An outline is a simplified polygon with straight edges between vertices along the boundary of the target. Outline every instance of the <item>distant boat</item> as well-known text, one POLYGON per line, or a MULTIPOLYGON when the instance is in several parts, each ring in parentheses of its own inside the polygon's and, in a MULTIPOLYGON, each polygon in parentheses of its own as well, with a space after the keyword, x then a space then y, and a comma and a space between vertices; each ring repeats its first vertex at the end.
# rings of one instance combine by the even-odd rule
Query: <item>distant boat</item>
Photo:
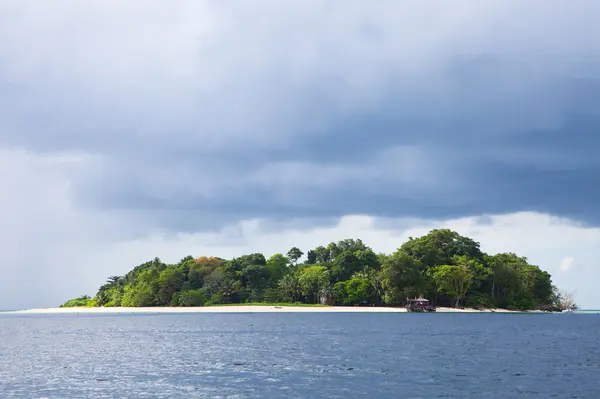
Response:
POLYGON ((408 304, 407 302, 406 308, 408 312, 436 312, 436 307, 431 304, 429 300, 421 296, 418 298, 412 299, 408 299, 408 304))

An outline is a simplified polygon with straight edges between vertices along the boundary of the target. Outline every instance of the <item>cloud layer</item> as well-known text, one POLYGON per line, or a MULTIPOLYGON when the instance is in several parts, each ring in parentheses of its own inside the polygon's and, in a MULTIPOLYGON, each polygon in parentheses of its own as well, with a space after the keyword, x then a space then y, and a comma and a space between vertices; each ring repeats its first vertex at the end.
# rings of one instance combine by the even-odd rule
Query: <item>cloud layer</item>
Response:
MULTIPOLYGON (((422 225, 486 214, 529 212, 568 218, 593 227, 600 223, 598 196, 600 104, 600 28, 596 22, 600 4, 593 0, 569 3, 538 1, 477 1, 433 2, 381 1, 366 10, 362 1, 261 1, 246 5, 211 1, 145 1, 84 3, 65 0, 46 4, 30 1, 5 1, 0 6, 0 140, 3 186, 13 189, 3 200, 2 216, 13 224, 7 238, 15 252, 11 261, 38 272, 40 253, 60 250, 56 242, 78 238, 74 250, 83 260, 111 243, 185 234, 216 234, 208 241, 225 239, 221 231, 246 220, 259 220, 270 231, 296 225, 313 234, 315 228, 333 228, 344 215, 368 215, 381 224, 395 225, 418 219, 422 225)), ((553 263, 569 255, 577 259, 569 273, 580 269, 580 254, 565 249, 553 263)), ((51 269, 87 274, 92 266, 78 271, 52 263, 51 269)))
POLYGON ((583 1, 569 7, 543 2, 456 2, 431 8, 429 3, 383 1, 366 13, 360 3, 310 1, 229 6, 221 2, 131 2, 127 4, 109 1, 94 5, 63 1, 64 8, 27 2, 7 2, 2 5, 1 53, 0 78, 4 108, 4 142, 43 151, 82 151, 96 157, 72 173, 76 182, 74 194, 82 206, 115 209, 151 210, 159 226, 174 218, 159 213, 183 209, 203 214, 222 214, 204 224, 208 226, 243 217, 340 216, 350 213, 375 213, 385 216, 451 217, 490 212, 538 210, 598 223, 600 214, 587 202, 598 194, 595 186, 599 92, 598 88, 599 30, 592 15, 600 9, 596 2, 583 1))

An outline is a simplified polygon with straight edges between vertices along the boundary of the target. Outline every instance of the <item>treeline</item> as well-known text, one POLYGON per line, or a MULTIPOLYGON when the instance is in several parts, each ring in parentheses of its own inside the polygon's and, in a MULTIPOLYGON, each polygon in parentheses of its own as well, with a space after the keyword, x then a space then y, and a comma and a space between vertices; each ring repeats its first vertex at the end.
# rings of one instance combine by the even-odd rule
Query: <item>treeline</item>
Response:
POLYGON ((513 253, 489 255, 481 251, 479 243, 448 229, 436 229, 419 238, 411 238, 392 254, 377 254, 359 239, 347 239, 307 251, 305 261, 299 262, 305 254, 299 248, 293 247, 285 254, 276 254, 267 259, 260 252, 231 259, 223 259, 215 257, 186 257, 176 264, 165 264, 158 258, 138 266, 125 275, 110 277, 93 298, 86 296, 68 301, 63 306, 123 306, 131 307, 154 306, 201 306, 237 303, 303 303, 307 304, 400 306, 405 304, 407 299, 423 295, 439 306, 459 306, 526 310, 543 308, 552 309, 560 306, 560 295, 552 283, 550 274, 513 253))

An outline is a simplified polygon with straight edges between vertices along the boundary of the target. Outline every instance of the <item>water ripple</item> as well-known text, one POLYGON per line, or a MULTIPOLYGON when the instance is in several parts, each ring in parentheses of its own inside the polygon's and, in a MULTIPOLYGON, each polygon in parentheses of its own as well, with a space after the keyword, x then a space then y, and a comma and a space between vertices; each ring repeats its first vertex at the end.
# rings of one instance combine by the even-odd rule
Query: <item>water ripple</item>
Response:
POLYGON ((185 397, 190 398, 350 398, 355 397, 400 398, 600 398, 600 317, 596 315, 494 315, 328 314, 194 314, 138 316, 124 315, 0 315, 0 397, 155 398, 185 397))

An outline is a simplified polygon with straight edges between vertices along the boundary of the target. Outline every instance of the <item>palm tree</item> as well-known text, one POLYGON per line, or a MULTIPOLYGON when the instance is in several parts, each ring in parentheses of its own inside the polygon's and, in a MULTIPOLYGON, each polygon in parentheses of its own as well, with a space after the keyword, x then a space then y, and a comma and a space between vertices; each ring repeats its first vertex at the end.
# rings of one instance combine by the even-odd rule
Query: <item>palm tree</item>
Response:
POLYGON ((376 303, 380 303, 382 299, 384 294, 383 290, 382 279, 380 273, 374 269, 367 266, 364 269, 353 274, 352 278, 362 278, 368 280, 375 298, 373 298, 376 303))
POLYGON ((108 277, 106 281, 108 285, 112 286, 121 285, 121 284, 123 281, 122 277, 118 276, 110 276, 112 277, 108 277))
POLYGON ((278 286, 280 291, 284 297, 290 298, 293 303, 299 300, 302 294, 300 283, 297 277, 291 274, 288 274, 282 278, 279 282, 278 286))

